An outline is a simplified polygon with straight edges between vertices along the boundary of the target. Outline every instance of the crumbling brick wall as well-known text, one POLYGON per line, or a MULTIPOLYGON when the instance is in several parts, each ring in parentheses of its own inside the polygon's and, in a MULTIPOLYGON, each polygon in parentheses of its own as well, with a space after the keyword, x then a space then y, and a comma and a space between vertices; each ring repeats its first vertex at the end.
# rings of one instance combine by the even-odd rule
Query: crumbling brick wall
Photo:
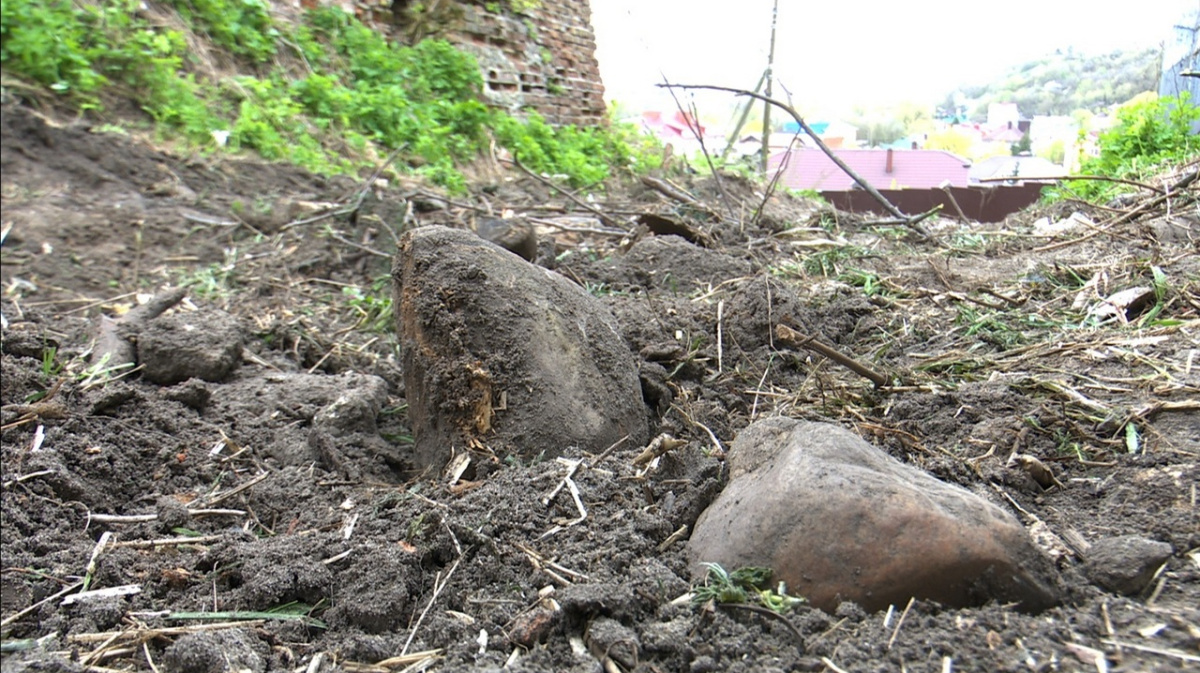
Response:
POLYGON ((354 11, 363 21, 404 41, 433 36, 443 37, 477 57, 484 80, 484 95, 489 102, 518 115, 534 109, 553 125, 591 126, 605 122, 606 110, 603 87, 596 58, 589 0, 449 0, 418 2, 414 0, 316 0, 354 11))

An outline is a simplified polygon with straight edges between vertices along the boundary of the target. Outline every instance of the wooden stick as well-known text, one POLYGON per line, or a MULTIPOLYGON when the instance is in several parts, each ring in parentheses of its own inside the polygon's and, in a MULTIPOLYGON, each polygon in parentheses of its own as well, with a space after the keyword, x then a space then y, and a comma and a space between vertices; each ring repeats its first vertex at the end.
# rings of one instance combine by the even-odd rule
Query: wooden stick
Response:
POLYGON ((608 225, 619 229, 624 228, 621 223, 603 211, 595 207, 547 179, 529 169, 519 162, 515 153, 512 159, 508 161, 530 176, 547 186, 563 194, 577 205, 594 214, 603 222, 608 225))
POLYGON ((873 186, 859 175, 834 153, 793 108, 781 102, 764 95, 738 88, 710 85, 658 84, 657 87, 689 89, 700 89, 724 91, 740 95, 749 96, 780 108, 792 116, 801 128, 828 157, 891 214, 928 240, 932 240, 932 235, 918 224, 920 216, 912 217, 903 213, 873 186))
POLYGON ((844 366, 874 383, 876 387, 884 387, 888 382, 888 377, 871 369, 804 334, 781 324, 776 327, 775 334, 777 338, 786 344, 795 347, 802 347, 818 353, 844 366))
POLYGON ((79 581, 69 585, 60 591, 45 598, 33 604, 28 607, 0 620, 0 627, 7 626, 24 616, 33 612, 42 606, 59 598, 83 586, 83 582, 79 581))
POLYGON ((898 619, 895 629, 887 644, 886 649, 890 650, 898 636, 898 635, 906 617, 915 601, 915 598, 910 598, 905 608, 898 619))

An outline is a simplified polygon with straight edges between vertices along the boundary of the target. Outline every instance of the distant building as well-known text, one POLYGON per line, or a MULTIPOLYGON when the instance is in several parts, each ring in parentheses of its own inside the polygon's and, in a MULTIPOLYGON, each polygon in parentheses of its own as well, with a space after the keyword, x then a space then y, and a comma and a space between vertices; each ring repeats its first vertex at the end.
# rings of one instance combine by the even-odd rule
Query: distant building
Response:
POLYGON ((969 169, 969 177, 971 184, 986 180, 1005 179, 1007 184, 1019 184, 1026 181, 1044 180, 1061 177, 1065 174, 1064 168, 1044 158, 1033 156, 994 156, 976 162, 969 169))
POLYGON ((1053 116, 1039 115, 1032 118, 1029 132, 1034 151, 1038 150, 1040 145, 1050 143, 1056 140, 1071 140, 1078 134, 1079 124, 1077 120, 1069 116, 1053 116))
MULTIPOLYGON (((876 189, 923 189, 936 188, 946 183, 952 186, 968 186, 970 162, 959 156, 940 150, 845 149, 834 151, 837 156, 876 189)), ((781 183, 792 189, 825 191, 843 191, 855 188, 855 182, 821 150, 803 149, 779 153, 770 157, 768 164, 771 173, 786 161, 781 178, 781 183)))
POLYGON ((994 143, 1014 144, 1020 142, 1025 134, 1019 127, 1018 122, 1008 122, 1007 124, 984 129, 982 136, 983 142, 994 143))
MULTIPOLYGON (((836 120, 822 120, 809 123, 809 127, 817 134, 826 145, 832 148, 850 148, 856 145, 857 128, 850 124, 836 120)), ((795 121, 784 124, 784 133, 795 133, 800 132, 799 124, 795 121)))
POLYGON ((691 140, 696 138, 693 129, 697 130, 702 138, 705 134, 705 128, 695 119, 681 111, 676 111, 665 113, 661 111, 644 111, 642 115, 642 122, 644 129, 666 142, 685 138, 691 140))
POLYGON ((705 143, 711 143, 715 148, 709 147, 710 151, 719 151, 724 145, 724 139, 711 137, 704 125, 690 115, 678 110, 669 112, 651 110, 642 112, 640 121, 645 132, 656 137, 665 145, 671 145, 677 155, 689 156, 701 150, 701 141, 697 136, 697 131, 705 143))

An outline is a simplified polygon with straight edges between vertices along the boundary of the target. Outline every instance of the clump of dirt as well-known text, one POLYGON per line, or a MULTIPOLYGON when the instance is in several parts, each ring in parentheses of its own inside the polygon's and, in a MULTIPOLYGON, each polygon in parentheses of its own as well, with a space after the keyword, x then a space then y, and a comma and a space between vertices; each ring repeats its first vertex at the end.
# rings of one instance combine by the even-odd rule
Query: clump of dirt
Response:
POLYGON ((287 166, 171 155, 141 140, 45 119, 21 106, 2 108, 3 284, 2 421, 4 569, 0 579, 5 669, 224 670, 496 670, 556 671, 1087 670, 1183 670, 1196 666, 1200 633, 1200 515, 1196 506, 1200 256, 1194 191, 1174 196, 1170 207, 1091 213, 1094 225, 1041 234, 1037 219, 1064 220, 1069 213, 1024 212, 998 228, 939 220, 931 243, 892 223, 872 223, 730 178, 679 184, 692 203, 646 185, 596 195, 600 216, 519 175, 478 187, 490 195, 449 197, 414 185, 368 185, 316 177, 287 166), (751 421, 775 415, 837 421, 900 459, 987 497, 1016 514, 1057 567, 1069 592, 1067 604, 1033 616, 999 605, 954 610, 921 600, 873 614, 846 602, 831 613, 802 606, 783 616, 682 600, 692 581, 682 549, 692 525, 725 484, 724 449, 751 421), (680 445, 651 462, 635 461, 643 446, 618 445, 593 455, 566 447, 560 458, 499 461, 480 451, 471 482, 416 471, 390 303, 389 260, 402 230, 427 223, 466 227, 507 207, 520 212, 539 230, 539 260, 598 296, 612 311, 639 365, 647 411, 680 445), (139 371, 107 371, 89 358, 100 315, 119 316, 165 286, 188 286, 189 297, 164 317, 204 332, 210 323, 170 317, 224 313, 212 326, 241 336, 240 364, 225 378, 151 381, 139 371), (1171 555, 1134 594, 1122 596, 1093 584, 1084 566, 1092 543, 1130 534, 1170 546, 1171 555), (778 340, 782 323, 883 376, 878 387, 824 354, 778 340), (1093 313, 1119 290, 1148 285, 1155 298, 1140 312, 1093 313), (634 219, 645 212, 673 221, 709 247, 637 229, 634 219), (1044 488, 1011 455, 1031 456, 1052 469, 1059 484, 1044 488))

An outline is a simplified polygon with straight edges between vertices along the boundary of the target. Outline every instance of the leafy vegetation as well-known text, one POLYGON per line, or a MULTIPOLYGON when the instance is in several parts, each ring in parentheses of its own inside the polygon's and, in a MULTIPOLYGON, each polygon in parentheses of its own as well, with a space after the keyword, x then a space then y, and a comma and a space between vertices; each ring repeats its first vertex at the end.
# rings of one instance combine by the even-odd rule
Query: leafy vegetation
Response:
POLYGON ((1027 62, 1012 69, 999 81, 983 85, 964 87, 950 94, 941 106, 943 114, 952 113, 965 98, 971 108, 970 117, 976 121, 984 121, 989 103, 1005 102, 1016 103, 1023 115, 1067 115, 1076 110, 1100 111, 1112 105, 1123 102, 1143 92, 1156 90, 1160 68, 1160 56, 1157 49, 1151 48, 1135 52, 1117 51, 1100 55, 1080 54, 1071 49, 1057 51, 1043 58, 1027 62))
POLYGON ((776 587, 771 586, 772 572, 769 568, 753 567, 745 567, 727 571, 721 565, 714 563, 705 563, 707 572, 704 584, 693 590, 693 603, 702 604, 712 601, 719 604, 740 604, 757 605, 778 613, 784 613, 804 602, 804 599, 788 595, 784 583, 780 582, 776 587))
POLYGON ((149 8, 154 14, 177 14, 178 20, 150 19, 140 0, 109 0, 99 3, 73 3, 66 0, 7 0, 3 3, 0 56, 6 75, 20 77, 34 95, 40 90, 66 104, 98 113, 114 100, 127 98, 142 108, 161 132, 208 151, 253 151, 270 160, 286 160, 323 173, 350 172, 372 163, 382 150, 402 149, 401 159, 414 171, 454 190, 465 187, 459 167, 474 158, 494 139, 534 170, 565 176, 575 187, 605 179, 615 170, 643 169, 653 165, 656 156, 631 129, 617 126, 596 129, 554 128, 534 113, 524 122, 480 102, 482 80, 476 60, 441 40, 425 40, 411 47, 392 43, 339 8, 325 7, 308 10, 297 25, 274 23, 266 0, 166 0, 149 8), (215 63, 224 53, 250 75, 220 75, 215 63), (207 37, 208 50, 193 47, 207 37))
MULTIPOLYGON (((1192 133, 1192 126, 1200 121, 1200 108, 1192 103, 1186 91, 1179 97, 1148 97, 1118 109, 1116 123, 1099 137, 1099 155, 1084 160, 1079 173, 1087 175, 1098 175, 1131 180, 1143 180, 1161 170, 1164 165, 1193 160, 1200 155, 1200 137, 1192 133)), ((1121 191, 1127 191, 1131 186, 1101 181, 1077 181, 1069 181, 1063 188, 1051 191, 1051 198, 1059 198, 1071 194, 1093 201, 1105 201, 1121 191)))

